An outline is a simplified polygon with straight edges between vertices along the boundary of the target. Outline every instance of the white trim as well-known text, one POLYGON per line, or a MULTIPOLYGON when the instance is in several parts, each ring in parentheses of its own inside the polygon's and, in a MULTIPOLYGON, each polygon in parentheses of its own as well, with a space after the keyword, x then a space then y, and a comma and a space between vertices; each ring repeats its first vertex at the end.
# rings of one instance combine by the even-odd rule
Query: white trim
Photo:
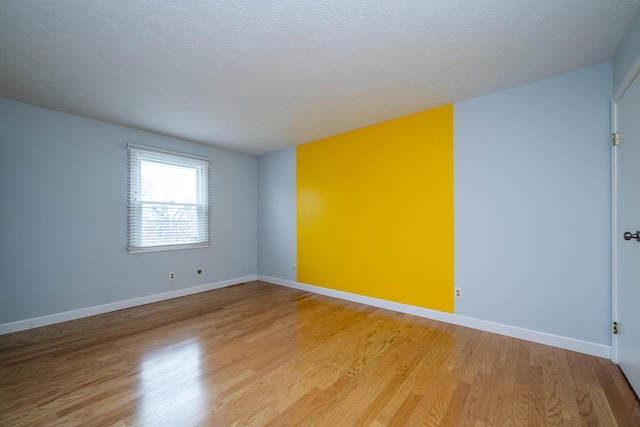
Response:
POLYGON ((159 148, 142 145, 136 144, 131 142, 127 142, 127 149, 134 148, 140 149, 172 155, 182 157, 190 158, 205 161, 211 164, 211 159, 204 157, 189 154, 185 154, 181 152, 172 151, 159 148))
MULTIPOLYGON (((612 145, 611 152, 611 220, 611 262, 611 284, 612 322, 618 321, 618 301, 617 258, 616 237, 618 233, 616 221, 617 215, 617 193, 618 189, 617 172, 618 167, 616 147, 612 145)), ((611 103, 611 133, 617 133, 617 105, 634 81, 640 74, 640 57, 638 57, 613 96, 611 103)), ((610 358, 614 363, 618 363, 618 336, 612 333, 612 341, 610 358)))
POLYGON ((640 57, 638 57, 633 65, 630 69, 625 78, 621 83, 615 93, 612 99, 612 102, 616 103, 619 101, 629 88, 638 74, 640 74, 640 57))
POLYGON ((172 245, 166 245, 143 247, 131 247, 127 246, 128 253, 134 254, 165 251, 180 250, 185 250, 202 248, 206 248, 210 246, 210 243, 196 243, 192 244, 172 245))
POLYGON ((0 335, 31 329, 39 327, 87 317, 105 313, 176 298, 231 286, 238 284, 257 280, 258 275, 253 275, 233 279, 181 289, 173 291, 157 294, 101 305, 34 318, 4 324, 0 324, 0 335))
POLYGON ((547 333, 527 329, 463 316, 385 300, 314 286, 292 281, 279 279, 258 274, 258 280, 296 289, 372 306, 404 313, 488 332, 494 333, 560 348, 609 359, 611 352, 610 346, 547 333))
POLYGON ((253 275, 157 294, 91 307, 24 320, 10 323, 0 324, 0 335, 16 332, 133 307, 213 290, 251 281, 260 280, 278 285, 368 305, 471 328, 535 342, 600 357, 609 358, 611 354, 611 347, 599 344, 522 328, 438 311, 396 302, 339 291, 261 275, 253 275))
MULTIPOLYGON (((618 232, 616 223, 617 213, 617 148, 612 143, 611 148, 611 294, 612 314, 611 323, 617 321, 618 315, 617 294, 617 270, 616 266, 617 262, 617 250, 615 238, 618 232)), ((618 363, 618 343, 617 336, 612 333, 611 359, 614 363, 618 363)), ((616 117, 617 103, 612 101, 611 106, 611 116, 612 134, 616 133, 617 129, 617 121, 616 117)))

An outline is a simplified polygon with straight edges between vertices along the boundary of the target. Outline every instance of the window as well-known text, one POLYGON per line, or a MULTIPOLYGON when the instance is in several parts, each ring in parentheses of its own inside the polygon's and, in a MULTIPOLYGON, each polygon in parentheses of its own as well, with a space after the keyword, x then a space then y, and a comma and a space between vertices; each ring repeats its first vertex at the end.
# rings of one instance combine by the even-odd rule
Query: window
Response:
POLYGON ((205 247, 210 244, 209 224, 210 220, 209 189, 209 160, 135 145, 128 143, 129 191, 128 216, 128 250, 132 252, 166 250, 205 247))

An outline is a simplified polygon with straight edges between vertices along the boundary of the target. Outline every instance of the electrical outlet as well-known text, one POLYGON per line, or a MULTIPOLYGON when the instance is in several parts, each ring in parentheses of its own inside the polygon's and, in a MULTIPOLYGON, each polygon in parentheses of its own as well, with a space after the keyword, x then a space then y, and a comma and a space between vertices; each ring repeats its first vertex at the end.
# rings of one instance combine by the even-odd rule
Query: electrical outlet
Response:
POLYGON ((175 274, 174 272, 170 272, 169 275, 170 280, 174 280, 175 278, 175 274))
POLYGON ((454 297, 457 299, 461 299, 462 297, 462 289, 460 287, 456 287, 454 293, 454 297))

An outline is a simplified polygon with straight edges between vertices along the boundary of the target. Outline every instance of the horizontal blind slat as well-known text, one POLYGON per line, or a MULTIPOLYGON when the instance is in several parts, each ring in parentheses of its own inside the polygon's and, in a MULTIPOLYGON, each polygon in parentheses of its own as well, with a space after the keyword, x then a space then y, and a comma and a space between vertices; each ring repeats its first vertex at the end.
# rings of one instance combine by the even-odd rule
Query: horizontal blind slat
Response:
POLYGON ((130 144, 128 148, 128 159, 129 175, 127 184, 129 196, 127 225, 128 231, 128 250, 133 251, 144 248, 171 249, 210 245, 210 197, 209 160, 180 155, 172 152, 143 148, 130 144))

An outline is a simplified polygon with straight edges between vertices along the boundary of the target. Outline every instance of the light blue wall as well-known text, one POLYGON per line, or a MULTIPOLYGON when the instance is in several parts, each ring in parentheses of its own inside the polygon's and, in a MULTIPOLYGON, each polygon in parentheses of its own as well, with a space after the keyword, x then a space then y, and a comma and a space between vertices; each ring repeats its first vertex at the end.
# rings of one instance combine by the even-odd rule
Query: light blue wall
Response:
MULTIPOLYGON (((0 99, 0 258, 0 324, 255 274, 290 280, 296 279, 292 266, 296 258, 295 147, 257 158, 0 99), (126 145, 128 141, 209 157, 213 162, 213 246, 206 249, 130 255, 126 250, 126 145), (177 273, 176 281, 168 281, 169 270, 177 273), (198 268, 205 270, 202 276, 195 274, 198 268)), ((455 281, 464 290, 464 298, 456 301, 456 314, 609 345, 610 313, 610 208, 609 109, 613 78, 611 62, 455 104, 455 281)))
POLYGON ((454 108, 455 158, 455 284, 463 289, 464 298, 455 301, 456 314, 609 345, 611 316, 610 209, 610 104, 612 93, 612 63, 608 62, 551 78, 457 103, 454 108))
POLYGON ((243 155, 41 108, 4 99, 0 99, 0 243, 0 323, 21 320, 257 274, 257 158, 243 155), (208 248, 154 253, 130 254, 126 251, 126 145, 127 141, 207 157, 212 160, 213 211, 212 216, 212 246, 208 248), (176 272, 176 279, 170 282, 167 274, 176 272), (203 269, 203 275, 197 275, 197 269, 203 269))
POLYGON ((635 62, 640 56, 640 10, 638 10, 629 31, 625 36, 620 46, 613 59, 614 83, 614 91, 618 88, 635 62))
MULTIPOLYGON (((455 284, 463 288, 464 298, 456 301, 455 314, 606 345, 610 344, 611 301, 610 280, 610 101, 612 94, 612 64, 610 62, 458 103, 454 106, 455 194, 455 284)), ((296 252, 295 223, 295 150, 289 149, 259 158, 259 273, 282 279, 296 280, 289 267, 296 252)))
POLYGON ((258 270, 260 274, 276 278, 295 281, 297 276, 292 267, 296 262, 297 249, 296 232, 296 148, 289 148, 263 156, 258 159, 258 208, 259 212, 258 221, 258 270))

